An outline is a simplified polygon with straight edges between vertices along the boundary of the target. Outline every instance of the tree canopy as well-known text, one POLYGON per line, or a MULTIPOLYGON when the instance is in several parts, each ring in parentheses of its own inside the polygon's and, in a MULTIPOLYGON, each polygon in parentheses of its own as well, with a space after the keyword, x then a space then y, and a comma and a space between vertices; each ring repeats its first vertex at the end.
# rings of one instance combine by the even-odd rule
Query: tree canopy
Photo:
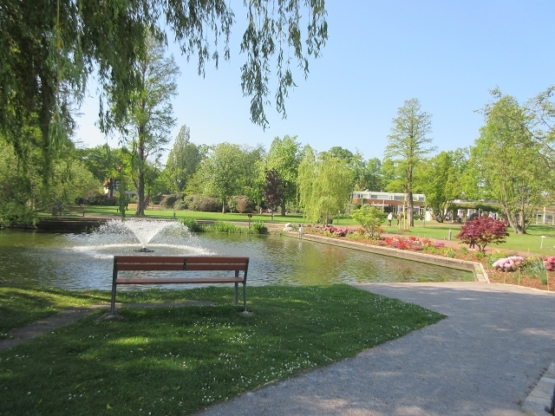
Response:
POLYGON ((314 222, 326 222, 334 217, 342 211, 344 212, 353 188, 353 174, 344 160, 327 154, 319 155, 310 147, 306 145, 299 167, 297 185, 299 196, 299 204, 303 210, 306 220, 314 222))
POLYGON ((493 199, 499 202, 502 212, 515 232, 522 233, 526 232, 527 221, 534 207, 541 202, 543 193, 547 188, 546 174, 549 170, 542 155, 543 147, 541 141, 536 140, 531 130, 531 124, 533 117, 511 96, 499 95, 497 100, 485 109, 486 125, 482 127, 480 136, 472 150, 471 162, 476 173, 476 182, 482 185, 483 196, 493 199))
MULTIPOLYGON (((5 0, 0 3, 0 125, 0 135, 12 145, 21 159, 33 148, 40 149, 45 165, 70 138, 74 128, 73 111, 83 97, 88 77, 95 73, 103 91, 100 112, 110 118, 102 117, 101 128, 108 130, 113 120, 117 126, 128 114, 131 96, 141 82, 140 76, 134 68, 147 54, 147 32, 164 43, 170 36, 178 43, 186 59, 196 57, 199 74, 203 74, 206 63, 212 59, 217 67, 222 51, 224 60, 230 57, 229 38, 236 16, 225 0, 198 1, 186 0, 108 0, 5 0)), ((274 63, 276 82, 275 101, 278 112, 286 114, 284 102, 290 88, 295 86, 291 67, 296 62, 306 77, 309 69, 309 58, 318 56, 327 39, 325 0, 280 0, 273 2, 245 1, 247 25, 240 46, 247 59, 241 69, 241 81, 244 94, 251 97, 251 120, 265 128, 268 124, 264 108, 269 104, 270 80, 274 63)))
POLYGON ((398 116, 393 119, 393 125, 391 133, 388 137, 388 144, 385 150, 385 159, 391 160, 396 166, 399 173, 399 179, 403 186, 403 190, 407 195, 407 203, 409 204, 408 217, 410 226, 414 226, 413 211, 413 184, 415 171, 422 158, 434 150, 433 148, 426 146, 433 140, 427 136, 431 131, 431 115, 422 111, 420 102, 416 99, 406 100, 403 106, 398 109, 398 116))

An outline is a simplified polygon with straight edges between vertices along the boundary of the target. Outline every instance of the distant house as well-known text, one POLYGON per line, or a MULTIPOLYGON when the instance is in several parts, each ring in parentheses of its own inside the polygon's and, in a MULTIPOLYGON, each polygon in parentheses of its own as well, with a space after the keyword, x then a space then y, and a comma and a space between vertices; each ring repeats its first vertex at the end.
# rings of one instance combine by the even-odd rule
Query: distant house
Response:
MULTIPOLYGON (((371 205, 383 209, 384 212, 391 212, 395 214, 402 213, 408 204, 405 203, 406 197, 406 193, 394 193, 363 190, 365 191, 355 191, 352 193, 351 200, 352 204, 371 205)), ((417 215, 424 215, 425 199, 425 194, 413 194, 413 202, 414 210, 417 215)))

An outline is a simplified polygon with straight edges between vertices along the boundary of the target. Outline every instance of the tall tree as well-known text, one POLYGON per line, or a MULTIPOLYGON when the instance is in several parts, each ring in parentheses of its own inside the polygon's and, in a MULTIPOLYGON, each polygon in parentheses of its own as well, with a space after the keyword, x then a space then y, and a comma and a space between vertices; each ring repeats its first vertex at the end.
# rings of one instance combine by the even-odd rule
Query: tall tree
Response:
POLYGON ((272 210, 272 222, 274 218, 274 212, 278 206, 282 204, 285 197, 286 191, 284 180, 280 176, 278 171, 274 169, 265 171, 266 180, 263 186, 263 193, 265 200, 267 204, 272 210))
POLYGON ((340 211, 344 212, 352 191, 352 171, 343 159, 327 155, 319 156, 311 147, 307 146, 303 150, 303 156, 300 163, 297 183, 299 195, 299 204, 303 211, 305 218, 311 222, 324 222, 336 216, 340 211))
POLYGON ((263 199, 262 188, 264 182, 260 174, 260 171, 263 165, 266 154, 265 149, 260 144, 254 147, 248 146, 242 146, 242 160, 240 163, 242 172, 240 173, 241 183, 241 195, 246 196, 248 200, 258 205, 260 205, 263 199))
POLYGON ((169 154, 164 170, 166 176, 169 180, 170 189, 174 192, 184 192, 188 181, 196 171, 199 166, 203 156, 201 148, 190 141, 190 129, 184 124, 180 130, 176 138, 172 149, 169 154))
POLYGON ((426 205, 432 208, 434 215, 438 222, 442 223, 445 219, 446 213, 452 208, 454 200, 462 197, 462 191, 461 182, 466 166, 467 160, 463 150, 455 151, 443 151, 428 160, 424 163, 420 173, 417 178, 420 188, 426 197, 426 205))
POLYGON ((105 144, 91 148, 79 149, 77 151, 78 156, 97 180, 109 189, 109 197, 113 197, 114 192, 116 189, 116 183, 118 175, 118 171, 117 169, 123 166, 123 160, 122 149, 111 149, 109 145, 105 144))
POLYGON ((297 136, 292 136, 285 135, 282 140, 278 137, 274 138, 266 159, 266 170, 275 170, 283 182, 285 190, 284 197, 280 203, 281 211, 281 215, 285 217, 286 204, 296 198, 297 193, 296 186, 300 158, 300 144, 297 140, 297 136))
POLYGON ((408 218, 409 226, 414 226, 413 209, 414 209, 413 196, 413 191, 414 173, 422 159, 435 149, 431 147, 425 147, 433 140, 427 136, 431 131, 431 115, 421 110, 420 102, 416 99, 406 100, 403 106, 398 109, 398 116, 393 119, 393 125, 391 133, 388 137, 388 144, 385 150, 385 158, 394 162, 397 166, 403 186, 403 190, 406 194, 406 198, 408 205, 408 218))
POLYGON ((483 195, 499 202, 502 211, 514 232, 520 234, 525 233, 528 224, 528 220, 535 206, 541 202, 548 183, 545 179, 549 169, 543 154, 543 143, 533 136, 530 128, 533 118, 513 97, 494 92, 496 100, 484 109, 486 124, 480 130, 480 135, 471 150, 471 162, 476 173, 476 182, 482 185, 483 195))
POLYGON ((359 190, 363 190, 367 189, 373 191, 380 191, 384 189, 384 181, 382 171, 382 161, 378 158, 372 158, 367 160, 359 180, 358 187, 359 190))
POLYGON ((241 193, 243 181, 242 174, 243 153, 241 148, 237 145, 224 142, 213 147, 207 156, 203 161, 199 173, 199 177, 203 179, 204 185, 204 192, 219 199, 222 205, 222 213, 225 212, 226 205, 233 195, 237 195, 241 193))
MULTIPOLYGON (((140 73, 135 72, 138 62, 145 59, 148 50, 145 27, 159 40, 175 39, 187 59, 197 57, 198 73, 204 75, 205 63, 212 59, 218 67, 223 45, 223 59, 230 59, 229 38, 236 17, 226 0, 199 1, 127 0, 3 0, 0 5, 0 132, 22 158, 29 152, 29 147, 40 149, 44 152, 43 165, 54 156, 60 144, 69 139, 73 130, 72 107, 82 99, 87 77, 95 71, 99 82, 105 89, 101 111, 108 110, 112 114, 100 124, 104 129, 110 128, 105 122, 111 118, 119 125, 134 102, 129 99, 142 84, 140 73), (40 133, 36 138, 29 129, 37 129, 40 133)), ((247 60, 241 68, 241 82, 244 94, 251 97, 251 118, 256 125, 267 126, 265 108, 268 103, 270 76, 274 62, 276 82, 275 100, 278 113, 286 114, 284 102, 290 88, 295 86, 291 66, 298 64, 304 75, 308 75, 310 57, 318 57, 327 39, 326 9, 323 0, 294 0, 274 2, 247 0, 243 3, 246 9, 246 27, 240 47, 247 60)))
POLYGON ((137 206, 136 215, 144 216, 145 202, 145 176, 147 172, 147 159, 154 158, 156 162, 161 157, 161 152, 169 141, 169 134, 171 129, 175 124, 175 119, 172 115, 173 110, 170 100, 177 92, 177 87, 175 79, 179 72, 177 66, 172 57, 164 57, 164 44, 153 36, 147 36, 147 53, 136 63, 134 70, 139 81, 131 95, 131 103, 127 118, 119 120, 115 116, 110 122, 117 126, 122 133, 124 142, 130 142, 133 156, 133 165, 136 171, 137 197, 137 206))

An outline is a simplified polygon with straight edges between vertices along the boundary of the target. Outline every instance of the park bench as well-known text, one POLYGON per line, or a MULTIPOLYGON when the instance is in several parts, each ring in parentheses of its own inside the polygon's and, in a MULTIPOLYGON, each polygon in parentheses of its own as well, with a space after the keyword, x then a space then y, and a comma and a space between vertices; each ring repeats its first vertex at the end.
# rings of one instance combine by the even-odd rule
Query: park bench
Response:
POLYGON ((54 207, 52 210, 52 215, 55 216, 66 215, 77 214, 83 217, 85 216, 85 207, 81 206, 67 206, 65 207, 54 207))
POLYGON ((246 286, 249 257, 226 257, 204 256, 193 257, 183 256, 114 256, 113 267, 111 310, 110 314, 114 316, 115 308, 116 291, 118 285, 141 284, 201 284, 224 283, 235 283, 235 306, 238 301, 238 283, 243 284, 243 300, 244 312, 247 313, 246 298, 246 286), (173 271, 192 272, 194 273, 185 273, 184 277, 174 277, 175 273, 168 277, 119 277, 119 271, 161 271, 168 272, 173 271))
POLYGON ((80 214, 83 218, 85 215, 85 207, 81 206, 72 206, 64 208, 63 212, 65 213, 72 214, 80 214))

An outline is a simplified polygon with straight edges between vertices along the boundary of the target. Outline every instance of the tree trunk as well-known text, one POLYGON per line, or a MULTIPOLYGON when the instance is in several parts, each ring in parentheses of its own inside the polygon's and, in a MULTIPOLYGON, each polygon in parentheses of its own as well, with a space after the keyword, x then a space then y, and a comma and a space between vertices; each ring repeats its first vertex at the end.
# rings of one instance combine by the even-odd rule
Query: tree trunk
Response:
POLYGON ((520 228, 519 224, 511 213, 508 207, 504 205, 502 205, 502 210, 505 215, 510 226, 516 234, 523 234, 523 232, 520 228))
POLYGON ((286 207, 284 202, 281 206, 281 216, 285 216, 286 214, 286 207))
POLYGON ((407 193, 408 205, 408 211, 406 214, 408 221, 409 227, 414 227, 414 218, 413 214, 414 206, 412 190, 407 193))
POLYGON ((144 192, 144 173, 140 167, 138 171, 137 203, 136 215, 139 216, 144 216, 145 205, 144 192))
POLYGON ((145 183, 144 172, 143 168, 145 161, 145 145, 144 140, 141 139, 142 127, 140 127, 139 130, 138 156, 138 168, 137 199, 137 203, 136 216, 144 216, 145 205, 144 193, 145 183))
POLYGON ((114 178, 109 178, 108 186, 109 190, 109 198, 113 198, 114 186, 114 178))

